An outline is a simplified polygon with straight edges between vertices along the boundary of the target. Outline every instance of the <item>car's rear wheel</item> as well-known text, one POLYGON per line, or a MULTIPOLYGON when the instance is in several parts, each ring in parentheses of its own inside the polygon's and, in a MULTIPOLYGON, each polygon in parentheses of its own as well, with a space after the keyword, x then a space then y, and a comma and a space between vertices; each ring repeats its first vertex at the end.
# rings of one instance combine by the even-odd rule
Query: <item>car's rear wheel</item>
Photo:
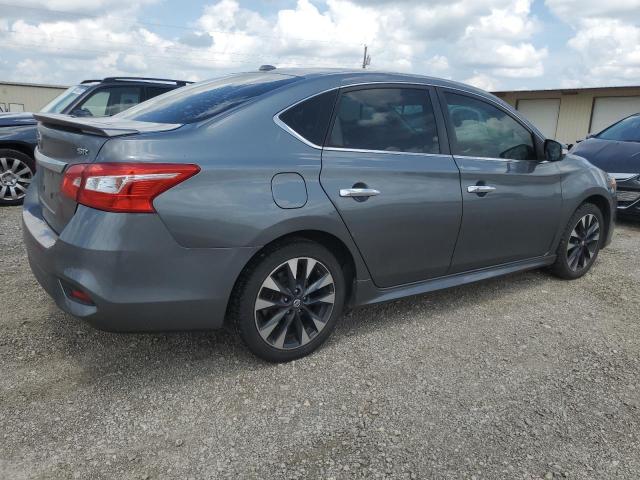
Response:
POLYGON ((24 153, 10 149, 0 149, 0 205, 18 205, 22 203, 35 172, 34 160, 24 153))
POLYGON ((589 271, 598 256, 604 232, 604 225, 602 213, 598 207, 589 203, 585 203, 574 214, 569 221, 557 250, 557 258, 551 269, 554 274, 561 278, 568 279, 577 279, 589 271))
POLYGON ((302 239, 267 249, 244 270, 235 289, 230 308, 230 315, 242 339, 254 354, 268 361, 279 362, 292 360, 309 354, 321 345, 332 332, 341 314, 345 296, 344 274, 334 255, 323 246, 307 240, 302 239))

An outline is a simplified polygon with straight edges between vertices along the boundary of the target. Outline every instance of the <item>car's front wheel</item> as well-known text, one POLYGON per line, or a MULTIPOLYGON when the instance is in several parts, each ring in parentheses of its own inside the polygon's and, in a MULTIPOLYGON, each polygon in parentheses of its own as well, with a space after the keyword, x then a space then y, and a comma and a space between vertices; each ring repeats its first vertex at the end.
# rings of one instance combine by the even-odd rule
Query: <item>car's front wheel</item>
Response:
POLYGON ((266 249, 243 272, 234 291, 229 313, 243 341, 254 354, 268 361, 279 362, 289 361, 309 354, 321 345, 332 332, 342 312, 345 296, 345 282, 342 268, 332 253, 322 245, 303 239, 266 249))
POLYGON ((31 157, 21 152, 10 149, 0 149, 0 205, 18 205, 22 203, 35 172, 34 161, 31 157))
POLYGON ((551 269, 556 276, 566 279, 576 279, 587 273, 597 258, 600 248, 604 231, 604 225, 602 213, 598 207, 590 203, 585 203, 576 211, 569 221, 566 227, 556 253, 556 260, 551 269))

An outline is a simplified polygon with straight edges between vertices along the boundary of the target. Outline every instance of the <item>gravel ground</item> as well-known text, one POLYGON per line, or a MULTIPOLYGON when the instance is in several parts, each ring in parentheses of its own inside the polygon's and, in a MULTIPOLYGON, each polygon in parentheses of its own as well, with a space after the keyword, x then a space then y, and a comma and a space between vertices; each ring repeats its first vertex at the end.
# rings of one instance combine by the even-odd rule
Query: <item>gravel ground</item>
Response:
POLYGON ((539 270, 415 298, 355 310, 344 319, 326 346, 312 356, 283 366, 270 365, 253 358, 233 335, 225 331, 152 335, 112 334, 97 331, 59 311, 31 277, 22 245, 18 208, 1 208, 0 213, 0 269, 3 281, 0 297, 0 477, 7 479, 35 478, 126 479, 302 478, 601 479, 608 478, 639 479, 640 471, 640 224, 619 224, 614 241, 587 276, 574 282, 562 282, 539 270))

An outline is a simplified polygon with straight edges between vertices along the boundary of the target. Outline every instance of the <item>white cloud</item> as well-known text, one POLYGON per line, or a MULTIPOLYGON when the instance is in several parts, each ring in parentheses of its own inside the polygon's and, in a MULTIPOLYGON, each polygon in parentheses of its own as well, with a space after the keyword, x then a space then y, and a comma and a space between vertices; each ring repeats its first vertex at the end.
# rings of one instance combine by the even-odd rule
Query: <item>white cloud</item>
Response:
POLYGON ((54 15, 64 16, 64 12, 69 13, 91 14, 120 11, 126 9, 136 8, 143 5, 156 3, 159 0, 136 0, 133 2, 129 0, 36 0, 20 0, 20 9, 36 11, 41 9, 55 11, 54 15))
POLYGON ((489 40, 480 44, 476 44, 474 49, 470 44, 464 51, 463 57, 467 63, 475 67, 483 67, 493 74, 498 76, 516 78, 540 77, 544 74, 543 60, 547 57, 548 53, 546 49, 537 49, 529 43, 523 43, 515 45, 506 44, 489 40))
POLYGON ((298 0, 288 7, 277 10, 272 2, 258 10, 238 0, 212 0, 190 24, 176 29, 159 29, 145 23, 144 6, 155 3, 154 10, 180 8, 178 3, 147 0, 22 0, 23 9, 14 8, 0 20, 0 38, 5 52, 9 51, 16 64, 26 57, 34 62, 31 69, 11 69, 2 76, 27 81, 40 75, 58 83, 72 83, 84 78, 108 75, 138 75, 201 79, 232 71, 254 69, 263 62, 283 66, 357 67, 361 64, 363 43, 369 45, 373 69, 404 71, 469 80, 485 89, 536 83, 551 87, 569 83, 630 82, 639 75, 640 47, 640 0, 546 0, 547 8, 568 24, 573 36, 568 46, 548 43, 545 34, 546 23, 538 19, 532 11, 533 0, 298 0), (69 14, 48 13, 43 8, 64 11, 69 14), (550 63, 556 70, 548 76, 550 63))
POLYGON ((484 90, 491 91, 499 90, 500 86, 495 79, 487 75, 482 73, 474 72, 474 75, 470 77, 463 80, 463 82, 484 90))
POLYGON ((604 2, 600 0, 546 0, 547 6, 573 28, 573 37, 568 41, 568 45, 578 56, 579 64, 568 70, 568 77, 562 80, 566 84, 598 86, 637 83, 640 76, 640 0, 611 0, 604 2))
POLYGON ((28 58, 21 61, 15 66, 16 75, 27 76, 30 78, 31 83, 46 83, 48 79, 46 72, 47 63, 41 60, 35 60, 28 58))
POLYGON ((590 18, 599 17, 628 19, 631 17, 639 18, 640 14, 640 2, 637 0, 609 0, 605 1, 599 0, 545 0, 546 5, 559 17, 570 24, 585 18, 590 18))
POLYGON ((425 69, 427 74, 432 75, 444 74, 450 70, 450 65, 448 60, 446 56, 440 55, 435 55, 424 62, 425 69))

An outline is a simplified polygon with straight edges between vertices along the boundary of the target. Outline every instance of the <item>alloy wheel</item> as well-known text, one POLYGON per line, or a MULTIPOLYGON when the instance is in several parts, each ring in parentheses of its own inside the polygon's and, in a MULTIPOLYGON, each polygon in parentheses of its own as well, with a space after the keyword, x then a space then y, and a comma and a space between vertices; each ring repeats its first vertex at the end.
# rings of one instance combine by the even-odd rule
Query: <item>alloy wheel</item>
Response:
POLYGON ((0 200, 11 201, 21 200, 26 194, 27 189, 33 178, 33 171, 29 166, 19 159, 6 157, 0 158, 0 200))
POLYGON ((308 257, 299 257, 288 260, 277 267, 269 274, 260 287, 254 308, 256 326, 261 338, 272 347, 283 350, 295 349, 306 345, 322 331, 331 317, 335 301, 335 286, 333 277, 327 267, 319 261, 308 257))
POLYGON ((579 271, 587 267, 598 251, 598 245, 600 238, 600 225, 597 217, 592 214, 587 214, 579 219, 571 233, 567 245, 567 260, 569 268, 574 271, 579 271))

